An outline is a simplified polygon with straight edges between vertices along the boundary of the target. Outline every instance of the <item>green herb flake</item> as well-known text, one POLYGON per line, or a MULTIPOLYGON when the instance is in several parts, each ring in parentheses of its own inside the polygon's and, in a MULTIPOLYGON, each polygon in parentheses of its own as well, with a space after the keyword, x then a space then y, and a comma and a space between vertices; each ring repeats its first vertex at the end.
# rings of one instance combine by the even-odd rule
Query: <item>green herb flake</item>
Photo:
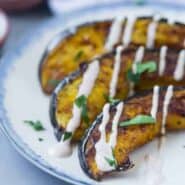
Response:
POLYGON ((126 126, 137 125, 148 124, 152 124, 156 123, 156 121, 152 116, 144 115, 137 115, 137 116, 130 120, 121 122, 120 121, 119 125, 124 127, 126 126))
POLYGON ((81 50, 77 52, 74 58, 75 62, 76 61, 80 60, 84 52, 81 50))
POLYGON ((116 169, 117 163, 117 162, 115 158, 115 153, 113 148, 111 148, 112 152, 112 159, 108 158, 109 157, 104 157, 104 158, 110 166, 114 166, 116 169))
POLYGON ((87 99, 85 95, 83 95, 79 96, 75 101, 75 104, 80 108, 84 105, 85 105, 87 100, 85 99, 87 99))
POLYGON ((24 123, 28 124, 36 131, 41 131, 45 130, 45 129, 42 124, 41 121, 36 120, 38 121, 25 120, 24 123))
POLYGON ((82 120, 83 118, 84 122, 88 124, 89 122, 89 117, 88 117, 86 105, 84 107, 83 105, 81 116, 82 114, 82 120))
POLYGON ((120 100, 119 99, 115 99, 105 94, 104 93, 104 97, 106 101, 112 104, 118 103, 120 100))
POLYGON ((82 109, 81 113, 82 119, 86 124, 89 124, 89 119, 87 111, 87 99, 85 95, 82 95, 78 97, 75 101, 75 103, 78 107, 82 109))
POLYGON ((157 66, 155 62, 156 61, 147 61, 149 62, 141 63, 140 63, 136 65, 136 69, 137 73, 142 74, 143 72, 147 72, 151 73, 156 71, 157 70, 157 66))
POLYGON ((130 68, 127 72, 127 79, 130 81, 134 82, 136 84, 139 82, 140 78, 140 74, 134 74, 130 68))
POLYGON ((55 79, 51 79, 48 81, 48 85, 55 87, 59 84, 60 80, 55 79))
POLYGON ((135 83, 138 83, 140 79, 142 73, 146 72, 151 73, 156 71, 157 70, 157 66, 155 61, 147 61, 149 62, 141 63, 136 64, 136 73, 134 74, 131 69, 129 70, 128 70, 127 74, 127 78, 131 81, 135 83))
POLYGON ((104 157, 104 158, 110 166, 116 167, 117 165, 116 160, 115 159, 111 159, 107 157, 104 157))
POLYGON ((72 136, 72 132, 65 132, 64 134, 63 141, 65 141, 71 138, 72 136))

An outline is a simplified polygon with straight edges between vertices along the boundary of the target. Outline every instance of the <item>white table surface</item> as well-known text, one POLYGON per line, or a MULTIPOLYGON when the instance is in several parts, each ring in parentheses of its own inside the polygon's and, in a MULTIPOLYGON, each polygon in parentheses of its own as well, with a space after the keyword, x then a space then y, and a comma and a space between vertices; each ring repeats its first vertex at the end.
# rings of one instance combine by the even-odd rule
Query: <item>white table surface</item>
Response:
MULTIPOLYGON (((57 179, 46 173, 42 171, 33 165, 25 159, 12 147, 10 143, 0 130, 0 185, 69 185, 69 184, 57 179)), ((42 10, 40 11, 33 11, 30 13, 26 13, 13 15, 9 15, 10 20, 11 24, 11 32, 7 41, 4 48, 4 52, 15 49, 17 43, 26 32, 31 29, 36 29, 37 26, 44 21, 50 18, 47 12, 42 10)))

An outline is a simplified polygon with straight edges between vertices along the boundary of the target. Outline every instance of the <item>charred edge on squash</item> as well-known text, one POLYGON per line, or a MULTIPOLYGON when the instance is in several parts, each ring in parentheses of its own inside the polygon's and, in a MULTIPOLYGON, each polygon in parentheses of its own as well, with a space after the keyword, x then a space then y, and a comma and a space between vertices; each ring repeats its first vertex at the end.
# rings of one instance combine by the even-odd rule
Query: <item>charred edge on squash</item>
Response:
POLYGON ((62 40, 71 35, 72 35, 72 34, 69 29, 67 30, 65 30, 56 35, 53 39, 50 40, 43 53, 40 60, 38 74, 38 78, 41 85, 41 89, 42 87, 42 79, 41 81, 42 75, 42 68, 44 64, 45 63, 48 56, 50 52, 52 52, 62 40), (53 47, 51 50, 50 48, 52 44, 53 46, 53 47), (55 44, 52 43, 56 42, 55 43, 55 44))
MULTIPOLYGON (((125 171, 133 167, 134 165, 130 160, 128 156, 128 159, 123 164, 118 166, 114 171, 106 172, 105 172, 103 176, 95 178, 91 172, 86 162, 86 158, 85 153, 86 145, 88 141, 89 137, 93 131, 96 126, 101 123, 103 115, 104 114, 100 113, 90 127, 86 131, 78 146, 78 154, 80 165, 85 174, 91 178, 96 180, 100 181, 102 177, 108 175, 106 174, 111 173, 115 171, 119 172, 120 171, 125 171)), ((150 94, 154 91, 152 90, 146 90, 130 97, 125 100, 124 99, 124 104, 125 104, 134 98, 138 98, 149 95, 150 94)), ((182 87, 175 87, 174 89, 174 93, 175 91, 184 90, 185 88, 185 86, 180 86, 182 87)), ((116 105, 120 103, 122 101, 120 101, 110 106, 110 112, 114 109, 116 105)), ((167 89, 167 87, 160 87, 160 92, 166 91, 167 89)))
POLYGON ((57 96, 60 91, 68 84, 70 83, 82 74, 84 73, 84 72, 87 68, 88 64, 86 63, 82 63, 80 66, 79 70, 76 71, 72 73, 63 79, 57 86, 52 94, 50 101, 50 110, 49 108, 50 120, 52 125, 54 129, 54 134, 56 137, 59 142, 60 140, 64 130, 60 127, 59 126, 57 122, 55 114, 57 106, 57 96))
MULTIPOLYGON (((96 180, 99 181, 102 179, 98 177, 96 178, 94 177, 86 162, 85 150, 87 141, 88 141, 88 137, 94 129, 96 126, 96 125, 101 123, 103 115, 102 114, 102 113, 96 117, 98 118, 93 122, 91 126, 85 133, 78 146, 78 154, 80 165, 85 174, 91 178, 96 180)), ((117 166, 115 170, 109 172, 105 172, 104 175, 105 175, 109 173, 125 171, 133 167, 135 165, 130 161, 129 157, 126 162, 125 162, 121 165, 117 166)), ((111 109, 113 108, 112 106, 111 109)))

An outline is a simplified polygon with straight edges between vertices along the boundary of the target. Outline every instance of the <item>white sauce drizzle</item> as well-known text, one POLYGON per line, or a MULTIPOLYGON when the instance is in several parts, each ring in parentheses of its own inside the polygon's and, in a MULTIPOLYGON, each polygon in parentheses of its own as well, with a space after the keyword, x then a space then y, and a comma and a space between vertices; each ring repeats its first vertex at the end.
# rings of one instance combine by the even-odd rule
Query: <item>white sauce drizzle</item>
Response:
POLYGON ((144 55, 145 48, 142 46, 141 46, 137 49, 134 61, 132 65, 132 70, 135 75, 137 71, 136 72, 136 68, 137 64, 142 62, 144 55))
POLYGON ((151 49, 152 48, 154 47, 154 43, 155 39, 156 31, 158 24, 158 22, 160 19, 161 18, 160 15, 155 15, 152 22, 149 24, 147 34, 147 40, 146 47, 151 49))
POLYGON ((124 31, 123 38, 123 40, 122 41, 124 46, 128 46, 130 43, 133 29, 136 19, 136 17, 128 17, 124 31))
POLYGON ((167 22, 169 23, 167 24, 173 25, 176 21, 174 17, 172 16, 169 17, 167 22))
POLYGON ((102 121, 100 125, 99 130, 101 135, 99 140, 95 145, 96 152, 95 159, 98 169, 105 171, 114 169, 114 167, 109 165, 105 159, 105 156, 111 159, 113 158, 112 154, 112 150, 110 146, 106 141, 106 126, 109 120, 110 116, 109 112, 110 106, 110 104, 105 104, 104 108, 103 109, 103 116, 102 121))
POLYGON ((177 81, 179 81, 183 79, 185 67, 185 50, 184 49, 180 51, 179 56, 177 62, 176 68, 174 72, 174 79, 177 81))
POLYGON ((122 51, 124 48, 123 46, 119 46, 116 48, 116 52, 114 66, 112 78, 110 83, 110 87, 109 92, 110 97, 114 97, 115 96, 117 83, 120 70, 121 59, 121 55, 122 51))
MULTIPOLYGON (((87 97, 88 97, 91 91, 98 76, 99 72, 99 68, 100 68, 98 59, 89 64, 88 68, 84 74, 81 85, 80 85, 77 97, 84 95, 87 97)), ((70 139, 63 141, 63 139, 64 135, 63 134, 61 141, 55 146, 50 149, 49 148, 48 154, 57 157, 65 157, 71 154, 72 152, 72 148, 70 144, 70 139)), ((80 108, 74 104, 73 103, 72 117, 67 125, 66 132, 71 132, 73 133, 78 127, 80 123, 81 117, 81 108, 80 108)))
POLYGON ((116 18, 115 18, 111 26, 107 41, 105 45, 105 49, 109 51, 111 51, 113 47, 118 41, 121 34, 122 28, 122 24, 124 20, 122 17, 118 17, 116 18))
POLYGON ((117 105, 116 110, 117 110, 112 122, 112 131, 111 133, 109 142, 111 147, 114 148, 115 148, 117 141, 117 137, 118 125, 119 121, 124 105, 124 104, 125 103, 121 102, 117 105))
POLYGON ((168 112, 168 107, 170 103, 171 99, 173 95, 173 86, 171 85, 169 86, 168 86, 166 94, 164 98, 163 107, 163 115, 162 119, 161 134, 164 135, 165 135, 166 131, 166 127, 165 129, 166 124, 166 120, 168 112))
POLYGON ((151 115, 155 120, 156 118, 158 108, 159 96, 159 88, 160 90, 159 86, 154 86, 153 91, 153 97, 152 102, 151 115))
POLYGON ((107 158, 112 160, 113 158, 112 149, 114 149, 116 145, 117 139, 117 132, 119 120, 124 106, 123 102, 121 102, 117 105, 116 110, 117 110, 113 119, 112 126, 112 133, 111 131, 109 142, 106 142, 106 126, 110 118, 109 110, 110 106, 110 104, 106 104, 103 109, 103 116, 102 121, 99 128, 100 134, 100 138, 98 142, 95 145, 96 152, 95 159, 98 169, 100 169, 102 171, 109 171, 115 169, 115 167, 114 166, 110 166, 106 160, 104 159, 107 158))
POLYGON ((162 46, 160 50, 160 54, 159 67, 159 76, 162 76, 165 70, 166 65, 166 61, 167 49, 168 49, 167 46, 162 46))
MULTIPOLYGON (((145 48, 142 46, 141 46, 137 49, 134 61, 132 65, 132 70, 135 75, 137 71, 136 72, 137 69, 136 68, 137 64, 142 62, 144 55, 145 48)), ((128 88, 130 89, 129 92, 129 96, 132 96, 134 93, 134 84, 135 83, 131 82, 129 84, 130 87, 128 88)))

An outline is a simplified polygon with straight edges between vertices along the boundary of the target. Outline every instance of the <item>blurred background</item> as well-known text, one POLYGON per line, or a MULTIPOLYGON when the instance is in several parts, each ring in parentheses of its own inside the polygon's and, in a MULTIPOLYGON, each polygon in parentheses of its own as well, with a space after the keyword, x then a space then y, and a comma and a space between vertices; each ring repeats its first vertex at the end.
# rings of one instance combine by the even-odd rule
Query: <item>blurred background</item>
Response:
MULTIPOLYGON (((24 35, 31 38, 30 30, 36 30, 40 25, 58 15, 62 16, 76 10, 93 6, 106 5, 113 2, 117 2, 133 6, 144 6, 150 4, 151 6, 156 4, 169 6, 173 8, 180 8, 185 10, 185 0, 0 0, 0 60, 6 52, 13 50, 18 46, 18 43, 24 35)), ((68 184, 54 178, 38 169, 31 164, 27 161, 18 155, 0 131, 0 157, 1 161, 0 172, 0 185, 7 185, 11 184, 18 185, 36 185, 34 184, 43 185, 68 185, 68 184)))
MULTIPOLYGON (((185 8, 185 0, 175 0, 177 1, 171 0, 0 0, 0 41, 1 55, 2 53, 2 46, 8 36, 12 38, 16 35, 16 39, 19 40, 19 33, 25 32, 33 26, 36 28, 40 24, 46 20, 54 16, 60 15, 64 15, 76 10, 87 8, 94 6, 107 5, 113 2, 122 4, 121 3, 133 6, 156 5, 156 4, 165 5, 176 8, 185 8)), ((6 45, 11 46, 11 38, 6 45)))

